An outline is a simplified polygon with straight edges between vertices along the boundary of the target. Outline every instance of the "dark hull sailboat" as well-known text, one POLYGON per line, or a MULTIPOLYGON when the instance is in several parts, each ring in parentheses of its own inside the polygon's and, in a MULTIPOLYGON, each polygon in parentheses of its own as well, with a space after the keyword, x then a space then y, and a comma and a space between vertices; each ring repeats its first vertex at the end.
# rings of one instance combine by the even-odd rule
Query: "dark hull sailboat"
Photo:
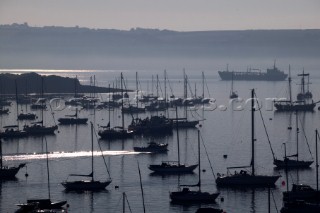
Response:
POLYGON ((276 101, 275 100, 274 105, 277 111, 313 111, 316 105, 316 103, 307 103, 303 101, 301 102, 282 101, 281 101, 276 101))
POLYGON ((241 174, 234 174, 236 175, 222 176, 224 175, 220 176, 216 179, 216 182, 217 186, 273 186, 280 176, 271 176, 261 175, 241 174))
POLYGON ((5 167, 7 166, 3 167, 4 166, 0 167, 0 180, 7 179, 14 179, 16 175, 19 171, 19 170, 25 166, 25 164, 21 164, 17 167, 5 167))
POLYGON ((65 115, 68 117, 63 118, 59 118, 58 121, 60 124, 65 125, 82 124, 87 124, 88 118, 79 118, 78 115, 78 110, 76 107, 76 113, 73 115, 65 115))
POLYGON ((216 199, 219 195, 219 193, 212 193, 197 191, 192 191, 187 188, 183 188, 183 190, 178 192, 171 192, 170 195, 170 200, 171 198, 172 202, 179 203, 214 203, 216 199))
POLYGON ((196 127, 199 123, 199 121, 194 121, 182 120, 178 120, 178 121, 174 121, 173 125, 176 125, 176 122, 178 122, 179 129, 180 128, 196 128, 196 127))
POLYGON ((170 120, 163 116, 151 116, 150 118, 148 117, 144 119, 134 119, 128 127, 128 129, 135 132, 135 134, 171 134, 173 129, 171 120, 170 120))
POLYGON ((11 126, 5 126, 6 130, 5 131, 0 133, 0 137, 5 139, 14 138, 20 138, 28 136, 28 133, 26 131, 20 130, 19 131, 18 125, 13 125, 11 126))
POLYGON ((91 122, 91 154, 92 152, 91 159, 91 172, 89 175, 71 174, 68 176, 88 177, 92 179, 88 180, 83 180, 71 181, 67 181, 67 180, 61 183, 65 188, 66 190, 75 191, 93 191, 102 190, 106 188, 112 181, 110 178, 106 181, 100 181, 94 180, 94 165, 93 158, 94 160, 93 153, 93 125, 91 122))
MULTIPOLYGON (((251 167, 251 171, 250 175, 247 171, 241 170, 240 173, 231 174, 223 175, 218 174, 216 181, 217 186, 228 186, 233 187, 238 186, 236 187, 247 186, 261 187, 264 186, 273 186, 280 176, 276 176, 258 175, 255 174, 255 157, 254 153, 255 149, 255 143, 254 118, 254 114, 255 110, 254 103, 255 94, 254 89, 252 89, 251 94, 251 141, 252 145, 251 154, 252 159, 250 167, 251 167)), ((244 168, 246 167, 230 167, 227 169, 231 169, 244 168)))
POLYGON ((81 181, 65 182, 61 183, 65 188, 66 190, 75 191, 87 191, 85 190, 91 191, 102 190, 106 188, 111 182, 112 181, 105 181, 105 182, 86 180, 79 180, 81 181))
POLYGON ((87 124, 88 118, 59 118, 58 121, 60 124, 65 125, 80 124, 87 124))
POLYGON ((18 116, 18 120, 35 120, 37 117, 35 114, 31 113, 20 113, 18 116))
POLYGON ((116 128, 106 128, 99 131, 98 134, 102 139, 113 140, 119 139, 123 139, 132 138, 134 136, 134 132, 133 131, 125 130, 121 129, 123 128, 118 128, 114 127, 116 128))
POLYGON ((27 200, 27 203, 21 204, 16 204, 21 208, 15 212, 17 213, 21 213, 40 212, 45 212, 45 210, 48 210, 48 212, 57 212, 52 210, 56 210, 64 208, 62 207, 68 202, 66 201, 53 202, 49 199, 33 199, 31 200, 27 200))
POLYGON ((201 189, 201 171, 200 150, 200 132, 198 129, 198 165, 199 163, 198 170, 198 184, 194 185, 182 185, 185 186, 194 187, 198 187, 198 191, 192 190, 188 188, 183 188, 181 191, 173 192, 170 193, 170 198, 172 202, 185 204, 186 203, 214 203, 216 198, 218 197, 220 193, 216 193, 202 192, 201 189))
POLYGON ((287 167, 288 169, 297 168, 309 168, 313 161, 308 161, 294 160, 287 158, 283 159, 285 160, 279 160, 275 159, 273 163, 277 168, 282 169, 286 168, 287 167))
POLYGON ((148 152, 155 153, 166 152, 168 151, 167 146, 168 148, 168 144, 159 144, 154 142, 150 142, 147 147, 134 147, 134 151, 139 152, 148 152))
POLYGON ((28 135, 44 135, 55 134, 55 130, 59 129, 57 125, 48 127, 37 124, 34 124, 30 126, 26 125, 24 126, 23 130, 27 132, 28 135))
POLYGON ((177 162, 173 161, 165 161, 167 162, 162 162, 162 164, 153 165, 149 165, 149 169, 157 173, 192 173, 196 167, 199 165, 190 165, 178 164, 177 162))

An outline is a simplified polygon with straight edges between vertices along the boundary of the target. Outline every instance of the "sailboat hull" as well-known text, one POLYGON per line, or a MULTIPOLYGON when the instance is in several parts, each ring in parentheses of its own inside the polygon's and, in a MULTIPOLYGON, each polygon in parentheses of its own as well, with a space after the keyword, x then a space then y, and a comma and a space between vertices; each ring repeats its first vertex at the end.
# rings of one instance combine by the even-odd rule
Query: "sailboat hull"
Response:
POLYGON ((63 125, 78 124, 87 124, 88 119, 86 118, 60 118, 59 117, 58 122, 63 125))
POLYGON ((225 176, 221 176, 216 179, 216 182, 217 186, 240 186, 238 187, 245 186, 273 186, 280 176, 275 176, 255 175, 250 175, 246 174, 244 175, 240 174, 236 174, 236 175, 225 176))
POLYGON ((219 195, 219 193, 215 193, 211 194, 207 192, 196 191, 182 190, 183 191, 175 192, 171 192, 170 195, 170 200, 171 198, 172 202, 181 203, 191 203, 189 202, 196 203, 214 203, 216 199, 219 195))
POLYGON ((89 191, 102 190, 106 188, 111 182, 112 181, 99 182, 101 181, 85 181, 84 180, 80 181, 64 182, 61 184, 64 186, 66 190, 77 191, 89 191))
POLYGON ((25 131, 30 135, 46 135, 55 134, 55 130, 59 129, 58 128, 58 126, 45 127, 45 126, 38 125, 34 125, 32 126, 26 126, 24 127, 24 131, 25 131))
POLYGON ((192 173, 194 169, 198 166, 197 164, 195 165, 185 166, 187 165, 174 165, 163 163, 159 165, 149 165, 149 167, 148 168, 153 171, 159 173, 192 173))
POLYGON ((273 164, 277 167, 275 168, 283 169, 287 167, 288 169, 297 168, 309 168, 310 166, 313 162, 314 161, 299 161, 293 160, 287 159, 289 160, 274 160, 274 162, 273 164))

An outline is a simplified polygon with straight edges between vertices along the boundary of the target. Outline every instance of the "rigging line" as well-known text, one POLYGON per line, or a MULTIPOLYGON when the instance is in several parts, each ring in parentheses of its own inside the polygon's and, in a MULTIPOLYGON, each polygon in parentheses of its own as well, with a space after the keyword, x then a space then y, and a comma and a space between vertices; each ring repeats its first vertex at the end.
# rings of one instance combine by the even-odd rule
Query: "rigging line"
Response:
POLYGON ((267 130, 264 120, 261 110, 259 103, 257 99, 257 96, 255 92, 256 102, 258 106, 258 110, 260 114, 264 128, 268 141, 273 157, 274 161, 276 159, 275 156, 271 143, 268 132, 267 131, 267 130))
POLYGON ((172 89, 170 81, 168 77, 168 76, 167 74, 167 79, 171 93, 171 95, 175 95, 173 93, 173 89, 172 89))
POLYGON ((127 202, 128 206, 130 212, 132 213, 132 211, 128 198, 126 194, 125 193, 125 198, 127 202))
POLYGON ((306 142, 308 147, 309 152, 313 160, 313 154, 312 156, 311 150, 309 145, 308 140, 306 136, 306 134, 301 120, 299 116, 298 115, 298 119, 301 125, 302 131, 306 142))
POLYGON ((200 135, 201 139, 203 145, 205 149, 206 155, 209 162, 212 173, 214 177, 215 180, 216 178, 213 168, 212 164, 207 151, 203 138, 201 133, 200 135))
POLYGON ((274 205, 276 209, 277 213, 279 212, 277 207, 274 195, 272 190, 270 189, 271 194, 273 199, 274 205))
POLYGON ((109 176, 110 180, 111 178, 111 176, 106 162, 105 157, 103 154, 103 152, 100 144, 98 138, 95 128, 94 126, 93 128, 94 132, 97 140, 100 151, 104 161, 105 167, 106 165, 107 172, 109 176))
MULTIPOLYGON (((209 97, 210 98, 211 98, 211 94, 210 94, 208 86, 206 79, 207 78, 204 79, 207 90, 209 97)), ((203 96, 203 98, 204 98, 204 97, 203 96)))

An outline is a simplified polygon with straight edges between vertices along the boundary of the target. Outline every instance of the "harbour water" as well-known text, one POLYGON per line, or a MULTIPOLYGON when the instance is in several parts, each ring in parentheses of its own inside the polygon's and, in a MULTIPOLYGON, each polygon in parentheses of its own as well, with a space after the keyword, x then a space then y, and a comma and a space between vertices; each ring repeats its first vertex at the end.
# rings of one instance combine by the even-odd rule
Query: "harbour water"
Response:
MULTIPOLYGON (((48 198, 45 140, 47 141, 49 154, 51 200, 67 200, 70 206, 68 212, 122 212, 122 192, 126 193, 132 212, 143 212, 138 170, 138 161, 140 166, 145 197, 146 211, 155 213, 170 212, 194 212, 200 207, 213 207, 223 209, 227 212, 268 212, 268 188, 217 188, 205 150, 201 153, 203 191, 215 192, 219 190, 220 194, 215 204, 179 205, 170 203, 169 192, 177 189, 178 184, 196 184, 198 179, 197 170, 194 174, 161 176, 152 174, 147 165, 159 163, 164 160, 177 160, 177 142, 175 129, 172 135, 161 137, 143 137, 137 136, 132 139, 110 141, 98 140, 95 135, 94 152, 95 179, 104 180, 108 177, 97 141, 101 146, 113 181, 104 191, 78 193, 65 191, 61 183, 68 178, 68 174, 73 173, 90 174, 91 141, 90 125, 59 126, 58 134, 44 137, 30 137, 23 139, 2 140, 2 147, 6 166, 26 161, 27 167, 20 170, 16 180, 4 181, 0 182, 0 212, 13 212, 18 208, 14 205, 32 198, 48 198), (132 147, 146 145, 152 140, 169 144, 167 154, 149 154, 135 153, 132 147), (25 177, 26 172, 29 176, 25 177)), ((287 153, 294 154, 296 147, 295 114, 274 112, 270 98, 287 97, 287 81, 276 82, 238 81, 233 84, 240 97, 244 99, 243 103, 230 102, 229 97, 231 82, 220 80, 216 71, 205 71, 206 81, 205 96, 209 97, 207 88, 215 102, 205 107, 192 107, 188 109, 190 119, 202 120, 199 128, 215 174, 227 172, 227 166, 251 165, 251 138, 250 103, 245 102, 250 96, 250 89, 254 88, 262 106, 261 111, 276 157, 282 159, 284 151, 282 143, 287 143, 287 153)), ((278 174, 282 176, 271 191, 273 196, 271 207, 272 212, 278 212, 282 205, 282 192, 286 190, 286 184, 305 183, 316 186, 315 162, 310 169, 289 171, 289 183, 285 182, 285 171, 274 169, 271 151, 259 112, 256 112, 256 172, 260 174, 278 174)), ((320 127, 318 105, 313 112, 299 113, 299 159, 315 159, 315 129, 320 127)), ((95 75, 97 85, 106 87, 119 77, 121 71, 101 70, 36 70, 41 74, 54 74, 74 78, 76 75, 82 84, 89 84, 89 77, 95 75)), ((197 163, 197 129, 179 130, 181 161, 187 164, 197 163)), ((98 125, 107 125, 109 119, 107 109, 99 110, 81 110, 80 116, 87 117, 94 125, 95 131, 99 129, 98 125)), ((167 71, 171 88, 167 88, 169 96, 173 92, 175 96, 182 97, 183 91, 182 70, 177 71, 167 71)), ((151 91, 151 78, 159 74, 163 94, 163 71, 138 71, 141 89, 151 91)), ((45 123, 53 125, 62 116, 74 113, 68 108, 62 109, 53 107, 53 111, 49 110, 45 112, 45 123)), ((202 86, 201 71, 186 71, 193 93, 197 84, 197 95, 202 95, 202 86)), ((311 74, 312 83, 310 87, 315 101, 319 101, 320 75, 316 70, 305 71, 311 74)), ((15 123, 16 111, 14 103, 8 115, 1 115, 1 127, 15 123)), ((135 70, 123 71, 128 89, 135 89, 135 70)), ((111 112, 111 122, 112 126, 121 125, 120 109, 116 109, 111 112)), ((298 70, 292 70, 294 98, 299 88, 298 70)), ((175 109, 169 109, 168 113, 162 112, 170 117, 175 117, 175 109)), ((132 120, 131 115, 125 115, 125 122, 127 126, 132 120)), ((97 94, 99 98, 106 99, 108 94, 97 94)), ((8 70, 13 73, 22 73, 22 70, 8 70)), ((141 114, 141 119, 150 114, 141 114)), ((183 108, 178 110, 183 116, 183 108)), ((39 116, 41 111, 35 111, 39 116)), ((21 127, 26 122, 20 122, 21 127)))

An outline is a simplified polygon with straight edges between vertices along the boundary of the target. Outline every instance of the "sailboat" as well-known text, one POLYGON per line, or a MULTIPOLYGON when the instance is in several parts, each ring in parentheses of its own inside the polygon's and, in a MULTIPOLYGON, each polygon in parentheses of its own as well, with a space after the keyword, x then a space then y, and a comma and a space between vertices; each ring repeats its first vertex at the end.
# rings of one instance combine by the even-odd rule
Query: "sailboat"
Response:
POLYGON ((20 164, 19 166, 15 166, 11 167, 5 166, 3 164, 2 144, 1 137, 0 140, 0 180, 7 179, 14 179, 19 170, 25 166, 25 163, 20 164))
POLYGON ((230 99, 238 98, 238 96, 237 92, 233 90, 233 80, 234 72, 232 71, 231 87, 230 96, 229 95, 230 99))
POLYGON ((20 208, 17 212, 55 212, 54 210, 58 209, 62 209, 65 204, 67 204, 67 201, 62 201, 52 202, 51 199, 50 180, 49 164, 48 153, 47 142, 45 139, 46 143, 46 163, 47 167, 48 187, 48 198, 32 199, 27 200, 27 203, 17 204, 20 208))
POLYGON ((202 192, 201 189, 201 171, 200 150, 200 132, 198 129, 198 165, 199 163, 198 170, 198 175, 199 179, 198 180, 198 184, 194 185, 184 185, 182 186, 198 187, 198 191, 192 191, 188 188, 186 187, 176 192, 171 192, 170 195, 172 202, 181 203, 188 203, 192 202, 203 203, 211 203, 215 202, 215 200, 219 195, 219 193, 214 193, 202 192))
POLYGON ((299 100, 299 101, 307 99, 312 98, 313 95, 312 94, 309 89, 309 85, 310 83, 309 78, 310 74, 308 73, 304 73, 304 68, 302 74, 299 74, 297 75, 301 77, 301 89, 299 94, 297 94, 297 100, 299 100), (308 77, 308 79, 307 83, 305 81, 305 77, 308 77), (305 84, 307 84, 307 90, 306 92, 305 90, 305 84))
MULTIPOLYGON (((55 134, 55 130, 59 129, 57 125, 51 126, 44 126, 44 122, 43 121, 44 117, 43 110, 46 109, 42 106, 44 106, 44 101, 41 101, 41 119, 42 119, 41 121, 30 123, 33 125, 25 125, 24 127, 24 131, 25 131, 30 135, 40 135, 55 134)), ((41 92, 42 100, 44 100, 43 97, 43 77, 41 77, 41 92)))
POLYGON ((312 161, 307 161, 299 160, 299 145, 298 136, 299 132, 298 119, 298 112, 296 112, 296 143, 297 153, 293 155, 287 156, 286 151, 286 144, 284 144, 284 159, 282 160, 274 159, 274 160, 273 164, 277 167, 275 168, 291 168, 289 169, 296 168, 308 168, 314 162, 312 161), (295 159, 289 159, 291 158, 297 158, 295 159))
POLYGON ((274 101, 274 105, 277 111, 313 111, 314 107, 316 106, 316 102, 311 101, 311 103, 306 101, 307 100, 296 101, 292 101, 291 86, 291 80, 290 69, 290 65, 289 68, 289 75, 288 79, 289 91, 289 100, 280 100, 274 101))
MULTIPOLYGON (((180 163, 180 151, 179 136, 179 132, 178 123, 176 124, 177 128, 177 138, 178 148, 177 146, 178 154, 178 161, 164 161, 160 164, 157 164, 149 165, 149 169, 157 173, 163 173, 161 174, 172 173, 192 173, 194 169, 198 166, 197 164, 191 165, 185 165, 180 163)), ((178 121, 178 119, 177 106, 176 108, 176 117, 178 121)))
POLYGON ((78 115, 78 108, 76 108, 76 111, 74 115, 66 115, 66 117, 64 118, 59 118, 58 121, 60 124, 66 125, 79 124, 87 124, 88 118, 79 118, 78 115))
POLYGON ((251 164, 250 166, 230 167, 228 169, 246 168, 251 167, 251 174, 244 170, 241 170, 240 173, 231 174, 229 173, 226 175, 222 175, 218 174, 216 181, 217 186, 270 186, 274 185, 277 180, 278 180, 280 176, 276 176, 258 175, 255 174, 255 142, 254 119, 254 114, 255 110, 254 105, 254 97, 255 93, 253 88, 251 94, 251 136, 252 148, 251 153, 252 159, 251 164))
MULTIPOLYGON (((22 130, 19 129, 19 119, 17 119, 17 123, 16 125, 12 125, 4 126, 5 131, 0 133, 0 137, 5 138, 3 139, 13 138, 17 138, 26 137, 28 135, 26 131, 22 130)), ((17 86, 17 82, 15 81, 16 99, 16 115, 18 118, 18 101, 17 86)))
POLYGON ((87 177, 91 177, 91 180, 70 181, 66 180, 66 181, 61 183, 65 188, 66 190, 79 191, 85 191, 90 190, 88 191, 102 190, 106 188, 112 181, 110 177, 109 178, 107 181, 99 181, 94 179, 94 166, 93 147, 93 134, 94 128, 93 130, 93 125, 91 122, 91 153, 92 151, 91 160, 91 172, 89 175, 73 174, 68 175, 70 176, 87 177))
MULTIPOLYGON (((319 166, 318 161, 318 139, 319 137, 318 130, 315 130, 316 144, 316 189, 314 189, 310 186, 305 184, 293 184, 292 189, 293 190, 289 191, 287 186, 287 191, 283 192, 283 199, 284 205, 281 210, 280 212, 283 213, 299 213, 301 212, 316 213, 320 212, 320 208, 319 199, 320 201, 318 174, 318 170, 319 166)), ((288 177, 287 170, 286 168, 286 173, 287 181, 288 183, 288 177)))
MULTIPOLYGON (((109 104, 108 108, 109 118, 109 122, 107 126, 99 126, 103 129, 99 130, 98 135, 103 139, 113 140, 114 139, 124 139, 133 137, 134 132, 130 130, 124 128, 124 113, 125 112, 121 111, 122 123, 122 127, 118 126, 111 128, 110 125, 110 119, 111 121, 110 108, 111 107, 109 104)), ((121 96, 122 94, 121 104, 123 107, 123 81, 122 83, 123 77, 121 72, 121 96)), ((109 92, 109 101, 110 99, 110 90, 109 92)), ((109 87, 110 89, 110 84, 109 87)))
MULTIPOLYGON (((21 112, 18 116, 18 120, 35 120, 37 118, 36 114, 32 113, 29 113, 27 109, 27 104, 31 102, 30 97, 27 96, 27 87, 26 90, 25 96, 17 98, 17 106, 18 108, 18 104, 25 104, 25 112, 21 112)), ((27 86, 27 81, 26 84, 27 86)))

